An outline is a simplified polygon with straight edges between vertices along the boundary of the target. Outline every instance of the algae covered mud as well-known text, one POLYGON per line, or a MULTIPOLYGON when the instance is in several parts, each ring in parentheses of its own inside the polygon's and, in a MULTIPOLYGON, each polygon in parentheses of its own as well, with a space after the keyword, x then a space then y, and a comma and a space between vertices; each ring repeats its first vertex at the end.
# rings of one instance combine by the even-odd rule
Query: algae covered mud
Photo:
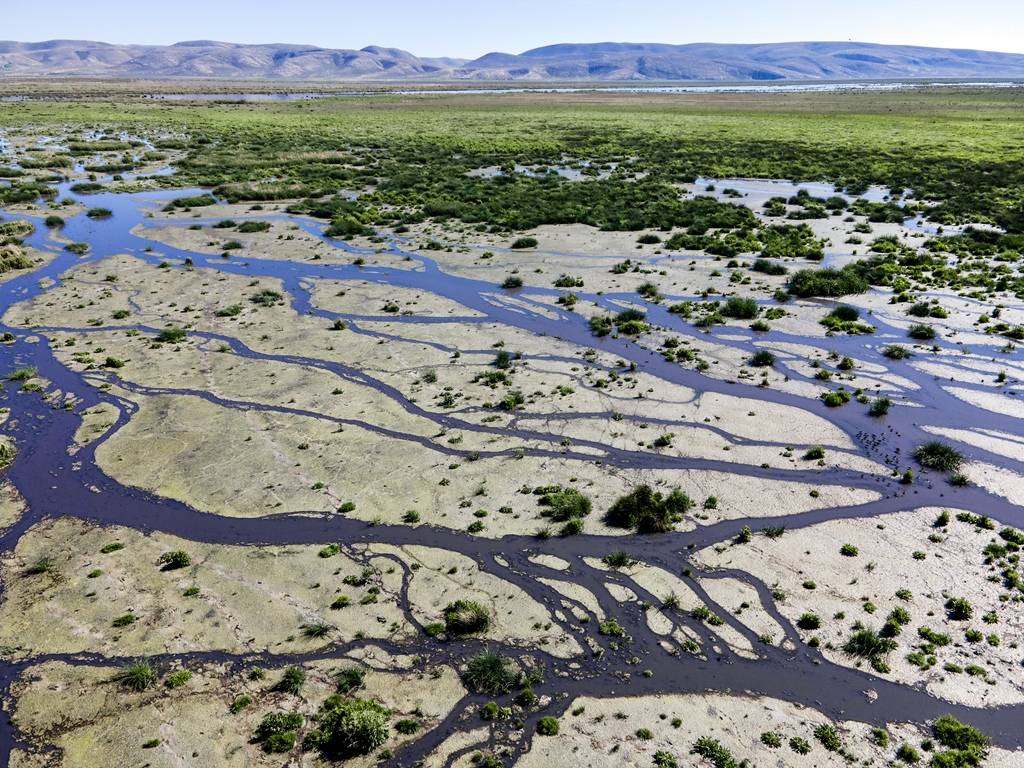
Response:
POLYGON ((4 699, 4 765, 659 765, 1024 764, 1020 548, 1024 543, 1024 296, 1021 161, 1012 151, 1017 93, 999 94, 849 94, 738 107, 721 94, 697 105, 549 93, 530 105, 496 96, 418 101, 132 107, 122 115, 103 104, 15 105, 3 128, 2 443, 0 665, 4 699), (884 159, 855 166, 836 142, 852 140, 884 159), (915 139, 944 159, 939 167, 899 153, 915 139), (990 117, 970 141, 958 142, 966 112, 990 117), (847 132, 810 130, 827 110, 847 132))

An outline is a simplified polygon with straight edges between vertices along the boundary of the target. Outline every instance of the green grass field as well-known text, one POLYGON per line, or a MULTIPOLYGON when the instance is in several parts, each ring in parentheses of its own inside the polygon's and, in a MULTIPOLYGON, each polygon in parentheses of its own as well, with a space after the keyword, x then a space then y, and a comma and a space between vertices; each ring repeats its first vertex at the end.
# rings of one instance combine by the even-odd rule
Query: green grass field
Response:
MULTIPOLYGON (((830 180, 854 192, 874 183, 911 190, 937 221, 992 221, 1012 231, 1024 231, 1024 91, 939 88, 927 90, 809 94, 691 94, 675 96, 597 93, 381 97, 256 104, 173 104, 138 101, 24 102, 5 107, 4 125, 68 125, 186 133, 192 151, 172 184, 235 185, 276 180, 260 190, 239 185, 230 190, 236 198, 315 196, 344 184, 385 180, 369 204, 419 204, 446 200, 456 217, 475 200, 490 199, 514 207, 550 180, 465 179, 465 171, 489 165, 553 165, 568 159, 622 163, 622 169, 607 180, 593 182, 586 194, 545 195, 546 216, 553 221, 572 220, 575 208, 593 206, 598 197, 613 206, 637 206, 639 197, 657 202, 672 195, 666 185, 700 175, 830 180), (627 177, 635 172, 646 176, 642 185, 627 177)), ((661 219, 653 214, 630 224, 659 225, 661 219)))

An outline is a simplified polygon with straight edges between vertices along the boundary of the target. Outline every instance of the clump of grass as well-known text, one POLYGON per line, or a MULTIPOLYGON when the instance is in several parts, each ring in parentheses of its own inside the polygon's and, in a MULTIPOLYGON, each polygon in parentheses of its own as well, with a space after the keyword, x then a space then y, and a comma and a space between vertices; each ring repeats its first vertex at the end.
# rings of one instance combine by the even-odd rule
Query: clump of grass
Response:
POLYGON ((902 360, 912 357, 912 352, 905 347, 893 344, 894 345, 888 345, 881 350, 882 355, 889 359, 896 360, 902 360))
POLYGON ((23 382, 35 377, 37 374, 37 368, 26 366, 13 370, 7 377, 7 381, 18 382, 23 382))
POLYGON ((856 630, 844 644, 843 649, 849 655, 868 659, 873 661, 881 658, 896 648, 896 642, 890 638, 883 637, 876 631, 863 627, 856 630))
POLYGON ((869 409, 869 415, 876 417, 880 417, 887 414, 891 406, 891 400, 887 397, 882 396, 873 400, 869 409))
POLYGON ((522 278, 516 275, 510 275, 502 282, 501 287, 507 290, 522 288, 524 284, 522 278))
POLYGON ((485 607, 474 601, 460 599, 448 604, 444 611, 445 628, 446 632, 452 635, 466 635, 483 633, 487 631, 491 624, 491 617, 489 612, 485 607))
POLYGON ((537 734, 544 736, 554 736, 558 734, 559 730, 559 724, 557 719, 551 716, 545 716, 538 721, 537 728, 537 734))
POLYGON ((691 749, 691 754, 695 754, 706 759, 716 768, 736 768, 738 763, 732 753, 727 749, 717 740, 708 736, 703 736, 696 741, 691 749))
POLYGON ((157 335, 156 340, 161 343, 179 343, 187 337, 186 331, 180 328, 172 327, 161 330, 157 335))
POLYGON ((181 550, 162 553, 159 557, 157 563, 164 567, 162 569, 167 571, 181 569, 191 565, 191 557, 185 552, 181 550))
POLYGON ((939 441, 929 441, 917 447, 914 452, 914 458, 922 467, 943 472, 954 472, 960 469, 964 461, 964 455, 951 446, 939 441))
POLYGON ((609 509, 606 515, 606 522, 616 527, 634 529, 641 533, 657 533, 670 531, 681 520, 692 505, 690 498, 679 489, 674 489, 667 497, 645 485, 641 485, 630 493, 619 498, 609 509))
POLYGON ((338 670, 334 675, 337 686, 338 693, 346 694, 359 689, 363 687, 366 674, 366 669, 356 666, 350 666, 338 670))
POLYGON ((512 689, 515 684, 517 676, 510 660, 490 651, 483 651, 470 659, 462 676, 465 683, 473 692, 495 696, 506 693, 512 689))
POLYGON ((302 634, 309 639, 320 639, 329 636, 334 629, 333 626, 324 622, 309 622, 301 625, 302 634))
POLYGON ((38 575, 51 572, 55 569, 55 563, 51 558, 43 557, 38 560, 27 568, 24 573, 27 575, 38 575))
POLYGON ((282 676, 281 680, 276 685, 274 689, 295 695, 299 695, 306 680, 306 672, 301 666, 293 666, 286 669, 282 676))
POLYGON ((164 683, 166 687, 173 689, 183 686, 192 678, 192 672, 186 669, 182 669, 169 674, 165 679, 164 683))
POLYGON ((157 683, 157 674, 151 665, 144 661, 139 661, 124 667, 115 674, 113 680, 125 688, 133 691, 140 692, 146 690, 157 683))

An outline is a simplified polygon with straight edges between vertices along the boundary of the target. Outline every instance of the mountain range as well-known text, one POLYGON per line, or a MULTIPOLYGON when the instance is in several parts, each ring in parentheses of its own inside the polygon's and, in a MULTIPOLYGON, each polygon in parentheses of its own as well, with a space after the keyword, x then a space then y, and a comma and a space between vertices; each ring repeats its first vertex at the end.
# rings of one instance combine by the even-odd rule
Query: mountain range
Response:
POLYGON ((808 42, 749 44, 694 43, 682 45, 627 43, 557 44, 514 54, 494 52, 473 60, 420 57, 399 49, 374 46, 352 50, 288 44, 240 44, 211 41, 189 41, 166 46, 111 44, 91 41, 55 40, 34 43, 0 42, 0 77, 32 77, 47 76, 151 79, 196 78, 311 81, 350 80, 406 81, 411 80, 542 81, 713 81, 838 80, 926 78, 1024 78, 1024 55, 974 50, 844 42, 808 42))

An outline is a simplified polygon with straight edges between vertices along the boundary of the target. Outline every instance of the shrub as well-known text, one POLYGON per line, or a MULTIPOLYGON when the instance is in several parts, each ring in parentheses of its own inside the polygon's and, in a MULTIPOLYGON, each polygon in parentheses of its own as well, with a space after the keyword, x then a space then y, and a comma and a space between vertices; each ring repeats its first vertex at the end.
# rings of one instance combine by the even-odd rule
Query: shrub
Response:
POLYGON ((51 572, 55 567, 54 561, 48 557, 43 557, 27 568, 24 573, 27 575, 38 575, 51 572))
POLYGON ((395 723, 394 727, 397 732, 404 735, 410 735, 416 733, 421 728, 421 724, 418 720, 410 719, 402 719, 395 723))
POLYGON ((491 622, 491 617, 487 609, 478 603, 473 601, 460 599, 449 604, 444 610, 445 630, 452 635, 463 635, 483 633, 489 629, 491 622))
POLYGON ((624 637, 626 634, 625 629, 613 618, 608 618, 598 624, 599 633, 602 635, 612 637, 624 637))
POLYGON ((935 338, 936 333, 933 327, 925 324, 915 324, 910 326, 908 333, 909 337, 919 340, 930 340, 935 338))
POLYGON ((677 488, 666 497, 643 484, 630 493, 619 498, 609 509, 606 515, 606 520, 609 524, 617 527, 634 529, 642 533, 650 533, 665 532, 673 529, 676 522, 681 520, 692 504, 688 496, 677 488))
POLYGON ((306 672, 301 666, 293 666, 286 669, 275 688, 277 690, 295 695, 299 695, 306 680, 306 672))
POLYGON ((951 598, 946 601, 945 606, 951 619, 961 621, 969 620, 973 615, 973 607, 967 599, 963 598, 951 598))
POLYGON ((904 743, 896 750, 896 757, 901 761, 908 764, 915 764, 920 761, 920 756, 917 750, 909 744, 904 743))
POLYGON ((842 406, 849 402, 851 395, 846 391, 842 389, 835 391, 830 391, 822 394, 821 398, 825 405, 830 408, 842 406))
POLYGON ((738 763, 730 752, 717 740, 711 737, 705 736, 697 739, 691 750, 691 754, 695 754, 705 758, 710 761, 714 768, 737 768, 738 763))
POLYGON ((828 315, 842 322, 853 322, 858 320, 860 316, 859 310, 851 305, 841 304, 834 308, 828 315))
POLYGON ((463 674, 463 680, 472 691, 483 694, 496 695, 507 693, 515 685, 516 677, 511 660, 489 651, 483 651, 470 659, 463 674))
POLYGON ((296 731, 304 724, 304 717, 299 713, 274 712, 266 714, 257 727, 253 739, 261 743, 263 750, 269 753, 289 752, 294 746, 296 741, 296 731))
POLYGON ((858 555, 859 551, 857 547, 851 544, 847 543, 841 546, 839 551, 841 555, 848 557, 854 557, 858 555))
POLYGON ((542 718, 538 721, 537 728, 537 734, 544 736, 556 736, 559 732, 559 722, 555 717, 547 716, 542 718))
POLYGON ((767 746, 771 748, 779 748, 782 744, 782 738, 778 733, 772 732, 763 732, 760 737, 760 741, 767 746))
POLYGON ((391 712, 377 702, 359 699, 346 699, 336 695, 328 698, 321 707, 317 716, 317 728, 309 733, 306 739, 306 746, 317 749, 329 759, 344 759, 369 753, 383 744, 388 736, 388 728, 391 712))
POLYGON ((184 340, 187 335, 183 329, 172 327, 160 331, 156 338, 157 341, 163 343, 178 343, 184 340))
POLYGON ((758 367, 769 367, 773 365, 775 361, 775 357, 774 354, 767 350, 759 350, 750 357, 748 362, 751 366, 758 367))
POLYGON ((806 612, 801 615, 797 621, 797 626, 802 629, 807 630, 816 630, 820 628, 821 624, 821 620, 819 616, 811 612, 806 612))
POLYGON ((730 297, 720 311, 722 314, 728 317, 736 319, 752 319, 756 317, 759 311, 759 307, 756 301, 750 298, 730 297))
POLYGON ((539 245, 537 239, 532 237, 520 237, 512 243, 511 248, 514 249, 526 249, 535 248, 539 245))
POLYGON ((943 472, 954 472, 960 469, 964 460, 964 455, 952 447, 939 441, 930 441, 917 447, 914 452, 914 457, 922 467, 943 472))
POLYGON ((162 565, 164 570, 174 570, 190 566, 191 564, 191 558, 186 552, 180 550, 163 553, 158 559, 158 564, 162 565))
POLYGON ((788 269, 782 265, 764 258, 757 258, 751 267, 753 271, 776 276, 787 274, 788 269))
POLYGON ((606 565, 615 569, 632 566, 636 561, 623 551, 614 551, 602 557, 602 562, 606 565))
POLYGON ((174 672, 167 676, 164 682, 165 686, 172 689, 180 687, 188 682, 192 676, 192 672, 188 670, 183 669, 174 672))
POLYGON ((116 673, 113 679, 123 687, 133 691, 140 692, 145 690, 155 684, 157 680, 157 675, 155 671, 147 662, 140 661, 122 668, 116 673))
POLYGON ((911 357, 912 353, 906 348, 902 346, 893 344, 895 345, 888 345, 881 350, 882 355, 889 359, 896 360, 903 360, 911 357))
POLYGON ((589 515, 591 508, 591 501, 586 495, 573 488, 559 488, 558 490, 542 495, 538 503, 546 508, 542 515, 558 522, 562 522, 575 518, 581 518, 589 515))
POLYGON ((891 400, 887 397, 879 397, 872 401, 872 403, 869 409, 869 415, 876 417, 880 417, 887 414, 891 406, 891 400))
POLYGON ((523 281, 521 277, 514 275, 510 275, 502 282, 501 287, 504 289, 517 289, 523 287, 523 281))
POLYGON ((788 292, 801 298, 820 297, 837 297, 850 294, 861 293, 867 290, 870 286, 867 280, 860 276, 855 269, 849 269, 849 265, 841 270, 827 269, 802 269, 792 275, 787 285, 788 292))
POLYGON ((806 460, 821 460, 825 458, 825 452, 823 447, 819 446, 814 446, 806 451, 803 457, 806 460))
POLYGON ((935 738, 948 751, 936 753, 932 759, 931 764, 935 768, 962 768, 968 766, 980 766, 986 758, 989 738, 974 727, 961 723, 949 715, 938 718, 932 725, 932 731, 935 738))
POLYGON ((250 302, 262 307, 272 307, 283 300, 283 295, 276 291, 269 289, 264 289, 249 297, 250 302))
POLYGON ((830 752, 840 752, 842 749, 842 743, 834 727, 828 724, 821 724, 815 728, 814 733, 815 738, 830 752))
POLYGON ((238 226, 237 231, 241 233, 253 233, 270 231, 271 226, 270 222, 260 221, 247 221, 242 223, 238 226))
POLYGON ((233 701, 229 708, 230 714, 237 714, 254 702, 251 696, 243 694, 236 697, 233 701))
POLYGON ((877 632, 868 628, 862 628, 855 631, 843 646, 843 650, 849 655, 871 659, 875 659, 884 656, 896 648, 896 642, 892 639, 883 637, 877 632))
POLYGON ((798 737, 792 737, 789 741, 790 748, 795 752, 802 755, 808 754, 811 750, 811 746, 805 739, 798 737))
POLYGON ((303 636, 312 639, 317 639, 327 637, 333 631, 334 627, 324 622, 309 622, 300 625, 303 636))
POLYGON ((362 688, 366 673, 366 670, 361 667, 355 666, 350 666, 338 670, 334 675, 338 692, 344 694, 362 688))

